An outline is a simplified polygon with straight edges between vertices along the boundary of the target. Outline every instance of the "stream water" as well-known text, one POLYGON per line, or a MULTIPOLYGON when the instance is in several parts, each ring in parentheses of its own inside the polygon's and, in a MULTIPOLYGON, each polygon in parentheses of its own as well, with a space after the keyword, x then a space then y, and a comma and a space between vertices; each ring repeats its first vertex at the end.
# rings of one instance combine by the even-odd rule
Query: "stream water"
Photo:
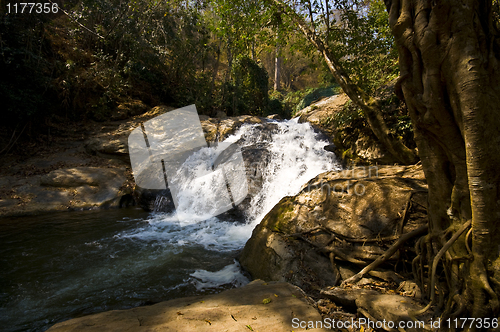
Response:
POLYGON ((232 220, 215 217, 190 223, 180 223, 175 214, 147 213, 137 208, 100 211, 71 212, 31 217, 0 219, 0 325, 3 331, 43 331, 57 322, 92 313, 116 309, 124 309, 179 297, 213 292, 246 284, 249 280, 240 269, 235 259, 256 226, 270 209, 284 196, 296 194, 307 181, 323 171, 340 168, 333 154, 322 149, 328 142, 321 141, 308 124, 299 124, 295 119, 277 123, 277 129, 271 134, 262 135, 260 125, 245 125, 225 141, 238 143, 242 147, 264 142, 271 153, 270 161, 263 172, 263 189, 252 198, 244 220, 232 220))

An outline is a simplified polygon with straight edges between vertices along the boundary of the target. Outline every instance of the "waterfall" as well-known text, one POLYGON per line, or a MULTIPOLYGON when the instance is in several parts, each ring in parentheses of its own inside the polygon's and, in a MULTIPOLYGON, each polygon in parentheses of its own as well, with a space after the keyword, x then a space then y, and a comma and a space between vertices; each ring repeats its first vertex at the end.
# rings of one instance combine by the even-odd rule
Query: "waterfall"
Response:
MULTIPOLYGON (((202 246, 207 250, 222 252, 240 250, 251 235, 253 229, 263 218, 283 197, 297 194, 303 185, 320 173, 341 168, 334 154, 323 149, 330 143, 320 137, 308 123, 298 123, 298 118, 286 121, 273 121, 263 124, 245 124, 225 140, 225 144, 237 143, 241 149, 264 148, 267 152, 267 162, 249 172, 251 176, 261 177, 261 189, 251 197, 249 204, 245 205, 245 220, 233 221, 221 215, 200 220, 196 212, 196 201, 189 197, 179 197, 179 201, 189 201, 192 210, 183 209, 183 220, 186 220, 186 214, 192 213, 192 222, 180 222, 174 213, 153 213, 144 225, 132 231, 120 234, 119 237, 140 240, 166 242, 180 251, 191 246, 202 246)), ((190 276, 198 280, 197 285, 211 285, 228 280, 227 272, 234 273, 234 284, 241 284, 241 275, 235 272, 239 270, 236 262, 233 266, 224 268, 226 273, 198 270, 190 276)), ((187 159, 188 166, 182 172, 194 172, 201 176, 210 170, 209 165, 216 155, 216 147, 207 147, 197 152, 199 158, 187 159)), ((193 195, 199 197, 214 194, 204 182, 203 186, 186 191, 186 196, 193 195)))
MULTIPOLYGON (((271 154, 271 158, 263 172, 263 184, 262 189, 257 195, 253 197, 247 214, 253 229, 263 218, 283 197, 297 194, 302 186, 308 181, 322 172, 341 168, 333 153, 324 150, 325 145, 330 144, 325 140, 318 139, 318 135, 308 123, 298 123, 298 118, 283 122, 277 122, 277 130, 272 134, 267 146, 271 154)), ((246 144, 258 144, 259 135, 252 135, 245 140, 246 144)), ((241 135, 245 135, 249 128, 242 128, 241 135)))

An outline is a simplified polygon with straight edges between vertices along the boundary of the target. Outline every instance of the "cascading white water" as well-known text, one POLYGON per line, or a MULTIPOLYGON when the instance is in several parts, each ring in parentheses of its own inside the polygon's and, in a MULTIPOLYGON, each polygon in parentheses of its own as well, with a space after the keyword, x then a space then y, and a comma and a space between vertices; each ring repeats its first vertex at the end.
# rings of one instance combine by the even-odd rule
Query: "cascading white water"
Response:
MULTIPOLYGON (((328 170, 340 169, 341 165, 337 162, 333 153, 324 150, 325 145, 330 144, 323 140, 318 140, 317 135, 308 123, 298 123, 298 118, 278 123, 278 131, 272 135, 268 148, 271 153, 271 159, 263 173, 264 180, 262 189, 252 200, 248 214, 250 218, 249 222, 253 229, 262 219, 283 197, 297 194, 301 187, 308 181, 317 175, 328 170)), ((245 140, 255 144, 259 136, 255 135, 245 140)), ((243 128, 240 133, 244 135, 248 128, 243 128)), ((235 139, 231 137, 227 140, 235 139)))
MULTIPOLYGON (((240 222, 228 221, 218 217, 212 217, 200 221, 191 197, 179 197, 180 201, 189 201, 193 210, 183 210, 183 220, 188 219, 191 212, 193 222, 179 222, 175 214, 155 213, 147 220, 147 224, 132 231, 118 235, 119 237, 150 241, 154 239, 159 241, 166 242, 180 250, 187 246, 202 245, 208 250, 229 251, 241 249, 251 235, 253 229, 262 219, 283 197, 296 194, 306 182, 322 172, 341 168, 333 153, 323 150, 328 141, 321 140, 308 123, 298 123, 297 119, 274 123, 276 127, 271 133, 263 133, 261 124, 245 124, 235 133, 224 141, 228 143, 238 143, 242 149, 264 143, 270 154, 270 159, 262 173, 263 181, 262 189, 252 198, 246 214, 247 220, 240 222)), ((199 270, 190 275, 197 279, 197 287, 227 283, 229 274, 233 274, 232 280, 236 284, 242 284, 242 278, 235 265, 223 269, 224 273, 199 270)), ((195 159, 207 161, 198 164, 189 171, 195 172, 200 176, 210 171, 209 167, 216 154, 212 148, 205 148, 197 153, 205 157, 195 159)), ((215 194, 204 182, 199 188, 190 188, 186 195, 195 193, 199 198, 215 194)))

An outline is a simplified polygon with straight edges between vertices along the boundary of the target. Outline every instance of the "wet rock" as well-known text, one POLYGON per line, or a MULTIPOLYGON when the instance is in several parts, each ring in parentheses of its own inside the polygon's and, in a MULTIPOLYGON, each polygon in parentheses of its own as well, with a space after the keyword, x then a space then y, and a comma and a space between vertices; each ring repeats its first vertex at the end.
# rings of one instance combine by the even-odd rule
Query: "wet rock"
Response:
POLYGON ((330 152, 335 153, 337 149, 335 145, 333 144, 328 144, 330 145, 326 145, 324 148, 325 150, 330 152))
POLYGON ((129 194, 125 194, 120 197, 119 204, 119 208, 125 208, 136 205, 135 199, 134 199, 133 195, 129 194))
POLYGON ((164 212, 169 213, 175 211, 175 207, 169 188, 160 190, 154 189, 146 189, 136 186, 134 193, 135 200, 137 201, 139 206, 144 210, 150 212, 164 212))
MULTIPOLYGON (((260 280, 256 280, 245 286, 217 294, 183 298, 160 303, 145 307, 140 307, 127 310, 117 310, 81 317, 58 323, 49 329, 50 332, 79 331, 150 331, 154 330, 177 331, 232 331, 237 332, 260 331, 284 331, 299 330, 292 327, 292 319, 297 318, 303 321, 321 321, 321 316, 309 302, 301 289, 287 283, 265 283, 260 280)), ((328 331, 322 328, 310 328, 307 330, 313 332, 328 331)))
POLYGON ((263 173, 271 159, 271 155, 268 149, 266 144, 260 144, 242 148, 242 154, 245 165, 246 172, 248 183, 248 188, 249 196, 252 197, 257 194, 261 190, 263 183, 263 173))

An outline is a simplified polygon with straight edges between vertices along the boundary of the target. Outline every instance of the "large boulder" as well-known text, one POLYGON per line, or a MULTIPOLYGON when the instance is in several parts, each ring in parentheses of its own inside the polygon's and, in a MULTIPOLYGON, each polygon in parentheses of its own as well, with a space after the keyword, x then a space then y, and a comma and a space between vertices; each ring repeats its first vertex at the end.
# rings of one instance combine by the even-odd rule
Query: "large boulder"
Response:
POLYGON ((112 158, 116 157, 124 161, 129 161, 128 148, 128 136, 122 135, 117 137, 94 137, 86 141, 85 146, 86 152, 92 155, 98 155, 102 156, 105 155, 112 158))
POLYGON ((334 248, 337 253, 337 263, 344 280, 352 274, 343 272, 342 256, 365 262, 370 262, 384 252, 386 248, 403 234, 411 231, 426 223, 426 196, 427 188, 421 167, 389 166, 358 167, 338 172, 327 172, 319 175, 304 186, 299 194, 293 197, 285 197, 271 210, 254 230, 240 256, 241 265, 255 278, 270 280, 291 282, 308 291, 315 287, 324 287, 339 284, 340 278, 332 270, 332 265, 327 256, 321 253, 327 247, 334 248))
POLYGON ((300 122, 308 122, 316 126, 320 126, 326 122, 328 118, 331 118, 337 114, 341 109, 350 99, 344 94, 340 94, 321 99, 302 109, 294 115, 298 117, 300 122))
POLYGON ((113 168, 85 167, 78 167, 74 168, 62 169, 53 171, 40 177, 40 183, 43 189, 44 195, 38 195, 34 198, 34 202, 41 202, 50 206, 61 205, 69 209, 85 209, 97 207, 117 207, 120 199, 123 193, 120 189, 126 181, 125 173, 125 169, 113 168), (53 201, 48 198, 54 197, 53 201))

